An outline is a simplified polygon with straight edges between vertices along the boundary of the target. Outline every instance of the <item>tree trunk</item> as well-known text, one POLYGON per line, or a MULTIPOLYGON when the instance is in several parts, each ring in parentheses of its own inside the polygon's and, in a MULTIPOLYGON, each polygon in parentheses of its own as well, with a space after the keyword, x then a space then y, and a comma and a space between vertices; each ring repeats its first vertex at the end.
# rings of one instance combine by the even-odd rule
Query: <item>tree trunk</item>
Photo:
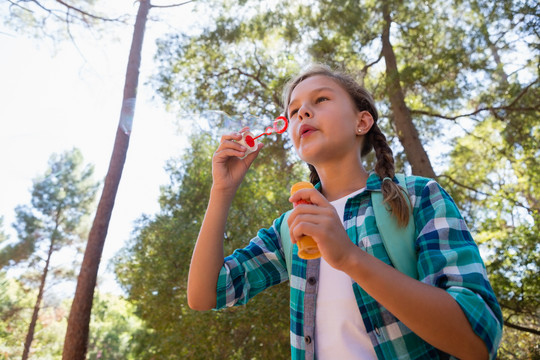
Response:
POLYGON ((401 87, 395 54, 390 41, 390 29, 392 22, 388 2, 388 0, 383 2, 382 9, 384 22, 384 26, 382 36, 382 52, 385 59, 386 67, 386 87, 389 97, 397 135, 403 147, 408 160, 411 165, 413 174, 426 177, 435 178, 436 176, 428 156, 422 144, 405 101, 404 93, 401 87))
POLYGON ((68 321, 63 351, 63 360, 84 360, 86 355, 89 331, 89 326, 94 292, 99 266, 117 191, 121 177, 129 143, 129 139, 134 111, 141 59, 141 53, 147 16, 151 5, 149 0, 141 0, 136 19, 127 68, 121 114, 109 167, 104 186, 87 244, 68 321))
POLYGON ((45 265, 41 279, 40 286, 38 292, 38 294, 34 308, 33 313, 27 334, 24 345, 24 349, 22 357, 22 360, 28 360, 30 350, 34 335, 35 329, 42 300, 43 296, 46 279, 49 270, 51 255, 52 257, 54 243, 54 239, 51 239, 51 243, 49 249, 45 265))

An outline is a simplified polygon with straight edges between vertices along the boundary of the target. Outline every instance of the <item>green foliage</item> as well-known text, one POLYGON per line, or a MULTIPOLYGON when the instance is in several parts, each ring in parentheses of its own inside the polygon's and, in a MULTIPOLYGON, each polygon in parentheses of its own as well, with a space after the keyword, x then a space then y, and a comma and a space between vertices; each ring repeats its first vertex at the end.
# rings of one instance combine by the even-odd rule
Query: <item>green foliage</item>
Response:
MULTIPOLYGON (((271 359, 287 357, 289 353, 288 286, 282 285, 271 289, 255 298, 247 306, 218 312, 199 313, 188 309, 186 294, 187 277, 191 255, 206 208, 211 184, 211 157, 218 143, 206 134, 192 136, 192 148, 180 159, 170 161, 168 167, 172 183, 162 188, 161 212, 152 218, 142 218, 129 246, 118 256, 116 270, 118 278, 129 294, 129 298, 136 306, 138 314, 144 321, 149 331, 140 334, 138 358, 200 359, 215 358, 240 359, 250 358, 271 359)), ((236 248, 245 246, 260 227, 268 227, 279 214, 290 207, 288 200, 288 189, 290 184, 306 173, 287 162, 283 142, 276 145, 268 144, 256 160, 240 188, 231 209, 225 235, 225 252, 230 253, 236 248)))
POLYGON ((93 166, 83 166, 83 158, 79 150, 75 149, 59 154, 53 154, 49 160, 49 166, 45 174, 34 179, 31 191, 31 201, 29 205, 16 207, 16 222, 14 226, 18 234, 18 241, 6 244, 0 251, 0 266, 14 271, 18 276, 18 280, 25 283, 36 294, 33 311, 29 316, 27 328, 28 336, 25 344, 38 358, 57 357, 61 355, 62 341, 55 334, 64 329, 53 320, 58 317, 58 313, 50 313, 55 309, 48 308, 40 314, 43 302, 46 279, 52 276, 54 280, 73 279, 77 255, 81 250, 77 247, 82 243, 86 228, 85 220, 91 212, 98 184, 92 180, 93 166), (66 261, 57 261, 52 255, 63 251, 73 263, 66 266, 66 261), (39 346, 42 342, 48 344, 46 348, 39 346))
POLYGON ((483 0, 461 1, 346 1, 293 1, 270 3, 257 0, 239 1, 199 1, 198 5, 209 21, 198 35, 190 37, 173 34, 159 41, 157 59, 161 63, 152 82, 165 103, 174 111, 198 111, 217 108, 231 114, 262 113, 279 113, 281 87, 287 77, 309 62, 321 62, 350 71, 373 93, 381 114, 380 125, 388 136, 396 153, 398 168, 407 167, 407 160, 394 140, 393 115, 385 83, 388 75, 383 62, 381 36, 383 29, 382 4, 388 4, 391 19, 390 38, 397 62, 398 76, 407 108, 425 146, 445 144, 451 149, 439 163, 439 180, 457 201, 482 246, 493 286, 500 300, 508 323, 501 351, 501 358, 530 354, 538 328, 538 249, 539 139, 538 62, 540 45, 538 33, 539 5, 533 0, 521 0, 497 2, 483 0), (526 329, 511 328, 512 323, 526 329))
MULTIPOLYGON (((133 306, 120 297, 113 295, 96 292, 94 301, 90 331, 88 359, 136 359, 131 351, 138 342, 133 340, 140 330, 141 322, 133 313, 133 306)), ((21 357, 23 350, 23 341, 26 335, 36 296, 36 291, 27 291, 21 282, 0 272, 0 337, 0 358, 5 359, 17 359, 21 357)), ((67 318, 70 305, 70 300, 66 299, 47 303, 40 313, 38 320, 30 358, 35 359, 60 359, 67 325, 67 318)))
MULTIPOLYGON (((501 358, 519 358, 532 357, 536 343, 539 329, 540 301, 540 281, 538 275, 540 268, 540 244, 537 237, 540 232, 540 182, 538 178, 540 140, 540 113, 507 113, 505 117, 489 117, 477 124, 471 132, 457 141, 452 156, 452 165, 448 171, 449 186, 454 183, 452 195, 463 208, 476 234, 475 239, 482 244, 491 281, 505 316, 505 331, 500 353, 501 358), (468 184, 467 188, 454 186, 456 184, 468 184)), ((534 103, 540 94, 535 88, 523 96, 522 104, 534 103)))
POLYGON ((11 278, 7 277, 5 271, 0 271, 0 301, 0 339, 3 339, 0 343, 0 356, 7 358, 20 358, 23 348, 21 339, 24 339, 27 330, 31 312, 32 305, 35 298, 32 293, 28 293, 19 282, 11 278))
POLYGON ((139 318, 134 315, 134 307, 124 299, 115 295, 107 294, 96 292, 94 297, 90 327, 89 343, 87 355, 87 359, 92 360, 102 359, 103 360, 127 360, 138 359, 134 354, 134 350, 137 345, 136 337, 142 329, 142 324, 139 318))
MULTIPOLYGON (((27 333, 36 297, 37 291, 26 289, 23 283, 9 276, 4 272, 0 272, 0 287, 2 291, 0 295, 0 340, 0 355, 6 359, 20 359, 23 352, 23 343, 27 333)), ((60 359, 66 324, 67 308, 65 303, 55 302, 48 302, 43 308, 38 317, 30 357, 37 359, 60 359)))
POLYGON ((34 179, 31 191, 31 203, 27 205, 21 205, 16 208, 16 222, 14 226, 18 234, 18 242, 4 246, 0 251, 0 266, 13 266, 20 263, 35 264, 41 258, 47 258, 43 254, 49 251, 54 252, 58 251, 64 247, 80 243, 87 229, 85 221, 88 217, 94 204, 98 184, 92 179, 93 171, 93 166, 89 165, 84 166, 82 154, 76 149, 59 154, 54 154, 50 157, 49 166, 45 174, 34 179))

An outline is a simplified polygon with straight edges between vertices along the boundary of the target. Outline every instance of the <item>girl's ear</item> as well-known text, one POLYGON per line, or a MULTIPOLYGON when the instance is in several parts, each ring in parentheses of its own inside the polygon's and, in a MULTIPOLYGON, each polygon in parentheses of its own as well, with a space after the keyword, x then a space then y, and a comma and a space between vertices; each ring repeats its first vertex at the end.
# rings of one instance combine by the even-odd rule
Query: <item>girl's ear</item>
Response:
POLYGON ((362 135, 363 135, 369 132, 374 123, 374 120, 371 114, 367 111, 362 111, 358 113, 357 118, 357 134, 362 135))

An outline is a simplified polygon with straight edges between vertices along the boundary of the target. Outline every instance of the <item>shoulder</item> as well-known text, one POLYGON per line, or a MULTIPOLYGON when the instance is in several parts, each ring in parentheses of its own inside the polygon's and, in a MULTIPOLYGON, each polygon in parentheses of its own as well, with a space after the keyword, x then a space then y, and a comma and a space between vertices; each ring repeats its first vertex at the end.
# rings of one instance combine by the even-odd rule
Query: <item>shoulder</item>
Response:
MULTIPOLYGON (((437 183, 434 179, 413 175, 405 175, 397 172, 393 180, 396 183, 402 184, 400 178, 404 177, 407 186, 407 190, 411 190, 420 189, 424 188, 427 184, 432 183, 437 183)), ((369 175, 366 186, 368 190, 374 191, 380 190, 382 185, 382 180, 374 171, 369 175)))
POLYGON ((444 195, 445 197, 449 197, 448 193, 442 187, 435 179, 415 175, 405 176, 408 191, 410 195, 415 195, 419 197, 431 197, 436 196, 436 197, 444 195))
POLYGON ((432 185, 437 184, 436 180, 429 178, 420 176, 412 175, 406 175, 405 178, 407 185, 408 190, 413 190, 414 193, 423 191, 423 189, 429 185, 432 185))
POLYGON ((268 228, 263 228, 259 230, 257 234, 257 238, 265 242, 272 241, 270 242, 281 243, 282 241, 282 233, 288 230, 287 218, 292 210, 289 210, 281 215, 273 221, 272 225, 268 228))
POLYGON ((292 211, 292 209, 291 209, 282 214, 278 218, 274 220, 273 225, 273 229, 274 227, 279 234, 280 234, 283 226, 288 226, 287 224, 287 220, 289 216, 292 211))
POLYGON ((452 197, 435 179, 417 176, 407 176, 407 186, 411 203, 414 209, 415 217, 426 217, 426 221, 433 218, 453 218, 462 219, 463 217, 456 203, 452 197))

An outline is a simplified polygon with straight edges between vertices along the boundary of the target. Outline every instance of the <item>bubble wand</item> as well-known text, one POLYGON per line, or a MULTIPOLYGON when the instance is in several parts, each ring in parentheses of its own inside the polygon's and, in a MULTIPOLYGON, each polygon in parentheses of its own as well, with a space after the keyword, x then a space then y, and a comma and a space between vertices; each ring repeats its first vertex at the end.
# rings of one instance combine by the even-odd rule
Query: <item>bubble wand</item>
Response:
POLYGON ((249 154, 257 150, 258 144, 257 139, 265 135, 270 135, 273 133, 282 134, 287 130, 288 126, 288 119, 284 116, 278 116, 274 121, 272 126, 268 126, 264 132, 259 135, 255 136, 249 131, 244 131, 242 134, 242 139, 238 142, 246 147, 247 149, 244 156, 241 159, 245 158, 249 154))

